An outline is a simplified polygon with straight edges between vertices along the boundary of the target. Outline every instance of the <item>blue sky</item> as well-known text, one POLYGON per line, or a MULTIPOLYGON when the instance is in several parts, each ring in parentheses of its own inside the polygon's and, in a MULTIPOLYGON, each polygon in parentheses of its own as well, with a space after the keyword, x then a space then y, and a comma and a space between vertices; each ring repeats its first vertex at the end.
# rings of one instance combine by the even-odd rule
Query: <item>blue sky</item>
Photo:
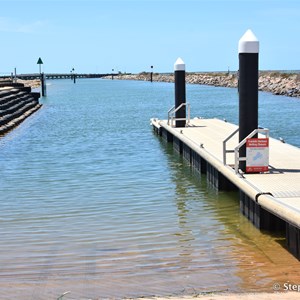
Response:
POLYGON ((186 62, 186 71, 209 71, 236 70, 238 66, 238 41, 247 29, 251 29, 260 41, 260 70, 300 70, 300 0, 294 0, 142 0, 51 0, 22 1, 12 0, 0 0, 0 75, 10 73, 16 68, 18 73, 38 72, 37 60, 40 56, 44 62, 43 69, 45 73, 68 72, 74 67, 77 73, 105 73, 114 70, 133 73, 145 71, 149 71, 152 64, 155 72, 172 72, 174 63, 179 56, 186 62))

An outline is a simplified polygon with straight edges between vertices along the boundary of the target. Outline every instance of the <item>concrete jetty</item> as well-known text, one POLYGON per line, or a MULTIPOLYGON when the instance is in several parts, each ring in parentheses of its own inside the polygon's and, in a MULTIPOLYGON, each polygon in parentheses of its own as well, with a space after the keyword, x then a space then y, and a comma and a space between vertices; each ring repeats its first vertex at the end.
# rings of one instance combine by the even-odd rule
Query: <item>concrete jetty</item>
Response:
MULTIPOLYGON (((167 142, 173 143, 173 147, 194 169, 207 176, 207 181, 219 190, 238 190, 240 195, 240 210, 257 228, 271 232, 285 232, 287 249, 300 260, 300 149, 269 137, 269 129, 263 128, 258 128, 258 65, 259 41, 250 29, 239 40, 239 126, 217 119, 190 118, 190 106, 186 102, 185 95, 184 78, 179 82, 175 81, 175 105, 168 112, 167 120, 151 119, 151 125, 156 133, 167 142), (184 108, 188 110, 187 114, 178 115, 176 112, 184 108), (181 101, 177 100, 176 95, 181 95, 181 101)), ((174 66, 175 80, 178 70, 177 61, 174 66)), ((180 70, 185 70, 185 65, 180 59, 180 70)))
MULTIPOLYGON (((272 138, 269 139, 269 172, 247 174, 240 171, 236 172, 235 168, 234 153, 227 153, 226 165, 224 161, 223 143, 225 139, 239 127, 235 125, 218 119, 204 119, 194 118, 183 128, 172 127, 168 120, 151 119, 151 124, 155 132, 166 141, 173 143, 174 149, 183 155, 184 159, 202 174, 206 174, 208 182, 220 190, 240 190, 240 210, 258 229, 272 231, 286 230, 287 248, 300 260, 300 149, 272 138)), ((233 149, 239 144, 237 134, 228 143, 228 149, 233 149)), ((261 133, 260 138, 265 137, 261 133)))

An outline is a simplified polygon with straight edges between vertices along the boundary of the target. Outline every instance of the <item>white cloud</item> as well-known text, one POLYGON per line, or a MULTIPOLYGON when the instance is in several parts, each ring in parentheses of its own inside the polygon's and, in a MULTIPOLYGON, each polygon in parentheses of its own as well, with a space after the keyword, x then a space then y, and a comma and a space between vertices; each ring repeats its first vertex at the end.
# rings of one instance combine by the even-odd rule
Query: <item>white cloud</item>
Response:
POLYGON ((39 32, 41 28, 45 25, 45 21, 39 21, 39 20, 28 23, 22 23, 16 20, 3 17, 0 17, 0 32, 17 33, 28 33, 26 34, 32 33, 39 32))

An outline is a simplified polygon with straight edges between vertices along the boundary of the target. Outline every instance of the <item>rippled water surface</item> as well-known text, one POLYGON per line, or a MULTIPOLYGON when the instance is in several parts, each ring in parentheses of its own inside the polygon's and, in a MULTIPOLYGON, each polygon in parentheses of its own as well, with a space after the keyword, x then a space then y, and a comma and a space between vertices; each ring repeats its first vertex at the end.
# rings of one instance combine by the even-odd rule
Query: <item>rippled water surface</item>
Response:
MULTIPOLYGON (((234 193, 217 192, 207 184, 205 176, 197 174, 166 144, 153 134, 148 122, 151 117, 166 118, 166 112, 174 104, 173 84, 126 81, 96 80, 81 79, 75 85, 69 80, 49 81, 48 96, 42 100, 43 108, 8 135, 0 140, 0 234, 1 238, 0 257, 0 283, 1 299, 56 299, 66 291, 71 291, 63 299, 95 299, 163 295, 180 295, 216 291, 271 291, 274 283, 290 282, 300 284, 299 262, 284 248, 284 237, 261 233, 240 214, 238 195, 234 193)), ((299 100, 260 93, 260 122, 262 126, 269 127, 274 137, 282 137, 296 146, 300 146, 299 100)), ((187 85, 187 94, 192 107, 192 116, 227 118, 231 122, 237 123, 238 107, 238 96, 235 89, 218 88, 187 85)))

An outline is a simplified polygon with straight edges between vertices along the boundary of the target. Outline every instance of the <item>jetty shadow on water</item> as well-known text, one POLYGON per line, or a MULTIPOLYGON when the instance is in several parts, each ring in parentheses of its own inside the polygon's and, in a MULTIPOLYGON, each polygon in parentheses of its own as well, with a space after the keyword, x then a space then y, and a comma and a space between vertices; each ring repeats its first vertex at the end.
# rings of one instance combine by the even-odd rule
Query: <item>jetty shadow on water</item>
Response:
POLYGON ((174 150, 172 146, 164 141, 160 141, 162 149, 168 160, 172 179, 175 185, 176 193, 174 199, 178 212, 178 220, 179 228, 178 233, 180 249, 184 249, 184 257, 187 265, 192 264, 192 269, 202 273, 200 282, 197 287, 202 291, 212 289, 211 283, 213 282, 216 290, 220 291, 224 290, 244 292, 249 291, 255 292, 260 291, 270 292, 274 282, 300 282, 300 275, 298 271, 299 263, 287 250, 284 231, 274 234, 267 232, 260 231, 245 217, 240 213, 238 192, 228 192, 218 191, 206 180, 206 176, 198 173, 174 150))

